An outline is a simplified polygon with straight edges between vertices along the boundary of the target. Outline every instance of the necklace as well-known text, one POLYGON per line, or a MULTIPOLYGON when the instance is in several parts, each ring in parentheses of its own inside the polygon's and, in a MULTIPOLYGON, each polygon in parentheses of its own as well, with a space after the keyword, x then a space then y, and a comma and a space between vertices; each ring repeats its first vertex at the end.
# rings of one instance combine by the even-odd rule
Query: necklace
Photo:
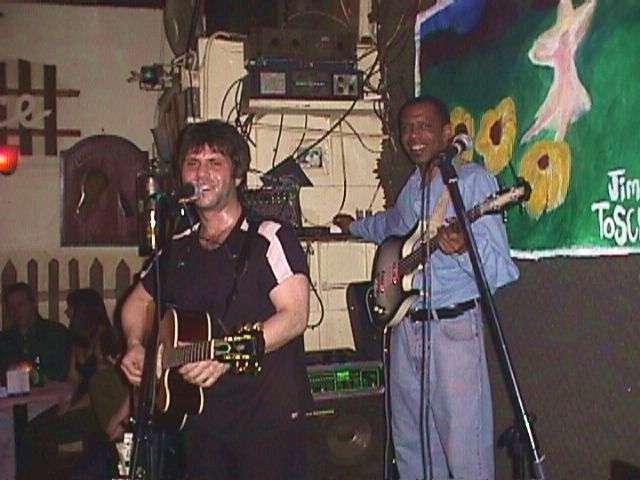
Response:
POLYGON ((215 249, 223 245, 236 225, 238 220, 237 217, 230 222, 222 221, 218 223, 218 226, 213 233, 208 232, 205 224, 201 222, 198 228, 198 237, 203 248, 211 250, 215 249))
POLYGON ((205 233, 201 228, 198 233, 198 237, 201 242, 203 248, 211 249, 215 249, 223 245, 230 232, 233 227, 225 229, 214 236, 210 236, 205 233))
POLYGON ((210 249, 215 249, 221 246, 223 242, 220 241, 214 238, 205 236, 201 231, 199 234, 199 239, 203 248, 210 249))

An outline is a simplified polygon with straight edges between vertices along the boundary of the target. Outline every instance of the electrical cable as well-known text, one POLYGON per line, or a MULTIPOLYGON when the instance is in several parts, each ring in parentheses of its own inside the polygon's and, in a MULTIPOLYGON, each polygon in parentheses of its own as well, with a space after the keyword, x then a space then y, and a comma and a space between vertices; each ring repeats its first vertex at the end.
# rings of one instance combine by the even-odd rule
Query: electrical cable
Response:
MULTIPOLYGON (((320 310, 320 318, 316 323, 307 325, 307 329, 313 330, 318 327, 323 323, 325 315, 325 308, 320 295, 314 283, 310 280, 309 282, 310 288, 314 295, 318 301, 319 306, 320 310)), ((311 252, 312 248, 311 243, 307 243, 306 254, 307 260, 307 264, 310 264, 309 259, 312 254, 311 252)))
POLYGON ((295 154, 294 158, 296 159, 305 157, 311 150, 317 146, 329 136, 332 132, 336 130, 345 118, 352 112, 356 105, 358 100, 356 98, 348 108, 328 130, 324 133, 316 140, 311 144, 304 149, 300 154, 295 154))
POLYGON ((372 210, 374 204, 378 194, 381 189, 382 185, 382 180, 380 179, 373 194, 372 199, 368 206, 367 210, 372 210))
POLYGON ((276 160, 282 133, 283 127, 283 121, 284 115, 285 114, 281 113, 280 118, 280 122, 278 130, 278 133, 274 150, 273 151, 273 155, 271 165, 272 169, 273 167, 274 169, 276 160))
POLYGON ((308 125, 308 115, 305 114, 305 117, 303 131, 301 138, 298 144, 295 148, 294 150, 294 154, 299 150, 303 143, 305 138, 308 125))
MULTIPOLYGON (((294 159, 306 156, 306 154, 318 145, 325 139, 334 131, 338 128, 341 123, 346 119, 356 106, 359 99, 355 98, 352 102, 348 108, 328 130, 315 141, 310 145, 303 150, 300 154, 295 154, 294 159)), ((365 78, 365 82, 372 76, 372 72, 376 65, 378 60, 376 60, 372 65, 365 78)))
POLYGON ((328 18, 338 23, 348 31, 350 27, 348 23, 336 16, 329 13, 318 10, 307 10, 303 12, 296 13, 290 16, 284 24, 283 29, 293 20, 298 17, 305 16, 316 15, 322 17, 328 18))
POLYGON ((239 123, 242 115, 241 108, 241 98, 242 94, 243 80, 237 83, 234 98, 234 106, 233 110, 236 114, 235 124, 239 123))
POLYGON ((347 120, 345 118, 344 122, 351 130, 363 148, 367 151, 371 153, 377 154, 381 154, 382 152, 378 150, 376 150, 366 145, 366 144, 361 136, 357 131, 353 125, 347 120))
POLYGON ((420 392, 420 433, 421 453, 423 472, 423 478, 433 479, 431 451, 430 417, 431 403, 431 343, 432 287, 430 251, 431 247, 430 241, 431 205, 431 188, 433 168, 427 164, 423 173, 423 179, 421 187, 421 209, 420 216, 422 220, 420 224, 420 238, 418 248, 422 249, 426 245, 423 260, 421 295, 421 308, 427 311, 427 319, 421 325, 422 352, 420 392), (427 469, 429 474, 427 477, 427 469))
POLYGON ((244 79, 246 75, 243 75, 232 82, 227 89, 224 94, 222 100, 220 110, 220 118, 224 118, 224 107, 226 103, 227 98, 229 94, 234 87, 235 86, 244 79))
MULTIPOLYGON (((189 28, 186 47, 186 51, 191 51, 191 46, 195 40, 196 26, 198 19, 198 13, 201 9, 203 0, 196 0, 192 13, 189 28)), ((190 110, 193 117, 196 118, 199 116, 199 111, 197 115, 195 108, 195 104, 193 92, 194 86, 191 69, 187 67, 188 74, 189 80, 189 87, 191 94, 187 96, 189 100, 190 110)))
POLYGON ((346 203, 347 191, 348 185, 347 181, 346 162, 344 143, 344 136, 342 133, 342 126, 340 123, 340 138, 341 150, 343 181, 343 192, 341 202, 337 212, 341 212, 344 207, 346 203))

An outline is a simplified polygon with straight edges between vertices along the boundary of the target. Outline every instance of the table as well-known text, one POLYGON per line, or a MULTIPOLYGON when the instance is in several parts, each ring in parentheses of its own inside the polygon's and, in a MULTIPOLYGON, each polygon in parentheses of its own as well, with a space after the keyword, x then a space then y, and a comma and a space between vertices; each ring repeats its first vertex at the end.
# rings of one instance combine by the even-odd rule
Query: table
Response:
POLYGON ((26 395, 0 398, 0 480, 14 480, 16 476, 16 438, 20 438, 28 421, 51 406, 63 403, 71 398, 73 391, 73 387, 64 382, 47 381, 44 386, 33 389, 26 395))

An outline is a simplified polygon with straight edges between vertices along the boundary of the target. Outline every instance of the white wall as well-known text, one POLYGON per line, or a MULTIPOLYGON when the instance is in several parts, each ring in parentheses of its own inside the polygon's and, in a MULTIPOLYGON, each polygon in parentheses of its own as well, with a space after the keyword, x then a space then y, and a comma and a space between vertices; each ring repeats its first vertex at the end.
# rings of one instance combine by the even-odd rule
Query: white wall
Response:
MULTIPOLYGON (((383 135, 381 122, 374 113, 372 97, 359 102, 347 118, 361 139, 362 144, 347 124, 343 123, 321 143, 323 166, 304 170, 314 186, 302 188, 299 194, 304 226, 329 226, 333 216, 341 211, 353 214, 356 209, 377 211, 382 209, 383 195, 377 190, 378 180, 374 173, 381 150, 383 135)), ((374 252, 373 246, 359 241, 317 241, 304 243, 308 256, 312 285, 310 326, 305 335, 306 350, 323 350, 335 348, 348 348, 354 345, 346 302, 346 288, 349 283, 369 279, 374 252)), ((253 168, 264 173, 293 153, 300 144, 300 151, 322 136, 344 113, 351 105, 352 101, 318 100, 286 100, 252 99, 247 108, 255 116, 251 132, 253 168)), ((201 117, 206 118, 233 118, 234 91, 227 95, 228 87, 245 74, 242 42, 212 38, 199 41, 201 117)), ((366 55, 359 69, 366 70, 370 67, 376 55, 366 55)), ((261 186, 259 175, 250 173, 248 181, 251 187, 261 186)))
MULTIPOLYGON (((81 138, 59 139, 59 150, 65 150, 81 139, 97 134, 112 134, 126 138, 143 150, 151 151, 155 108, 160 93, 141 91, 136 83, 126 83, 131 71, 156 62, 168 63, 174 55, 166 44, 161 10, 96 7, 52 6, 20 3, 0 5, 0 60, 24 59, 34 63, 56 65, 58 89, 80 90, 79 98, 58 98, 58 129, 81 129, 81 138)), ((48 262, 53 258, 60 260, 60 290, 68 288, 66 264, 73 257, 80 262, 81 286, 89 286, 88 268, 96 258, 104 265, 105 290, 113 290, 116 265, 123 259, 135 271, 141 263, 135 247, 60 247, 61 211, 60 158, 34 155, 22 158, 16 174, 0 178, 0 197, 3 207, 0 217, 0 271, 10 258, 18 271, 19 280, 26 280, 28 259, 35 258, 39 268, 38 284, 41 297, 45 296, 48 286, 48 262)), ((327 156, 324 167, 307 172, 316 186, 301 191, 302 210, 309 223, 327 225, 338 211, 344 190, 343 178, 348 185, 344 211, 353 213, 356 208, 381 209, 382 194, 376 195, 377 180, 374 173, 382 136, 380 123, 368 107, 365 112, 355 113, 348 118, 373 153, 364 149, 346 125, 325 140, 327 156)), ((312 296, 311 324, 317 324, 321 317, 320 299, 325 310, 322 326, 307 330, 305 337, 308 350, 347 347, 353 345, 345 299, 345 287, 350 282, 368 278, 373 252, 372 247, 359 243, 338 242, 329 244, 315 243, 309 246, 312 280, 320 297, 312 296)), ((290 111, 285 115, 283 132, 278 149, 278 162, 300 141, 305 115, 309 114, 307 140, 317 138, 342 112, 331 105, 326 112, 290 111)), ((255 167, 265 171, 270 168, 278 137, 279 111, 268 108, 257 116, 253 137, 258 147, 253 152, 255 167)), ((211 78, 200 78, 204 81, 230 74, 228 81, 208 89, 215 113, 219 112, 218 102, 230 83, 243 73, 240 47, 232 51, 210 51, 212 73, 211 78), (239 71, 220 67, 228 63, 239 71)), ((116 300, 107 298, 107 306, 112 308, 116 300)), ((42 302, 40 308, 44 315, 49 307, 42 302)), ((259 183, 258 178, 250 178, 252 185, 259 183)))
MULTIPOLYGON (((58 89, 80 90, 79 98, 58 98, 58 129, 80 129, 80 138, 58 138, 58 152, 69 148, 81 139, 97 134, 111 134, 126 138, 145 151, 151 151, 154 113, 159 93, 140 90, 137 83, 126 83, 131 71, 138 71, 142 65, 169 61, 173 56, 165 40, 161 10, 99 7, 59 6, 26 3, 0 5, 0 61, 23 59, 33 63, 55 65, 58 89)), ((61 214, 60 156, 22 156, 17 170, 12 176, 0 177, 0 200, 2 207, 0 218, 0 270, 10 257, 16 266, 20 280, 26 280, 26 260, 38 257, 40 270, 39 285, 41 291, 46 290, 46 262, 47 258, 79 258, 82 267, 97 256, 105 266, 105 278, 110 278, 117 262, 123 257, 131 265, 140 263, 136 247, 120 248, 60 247, 61 214)))

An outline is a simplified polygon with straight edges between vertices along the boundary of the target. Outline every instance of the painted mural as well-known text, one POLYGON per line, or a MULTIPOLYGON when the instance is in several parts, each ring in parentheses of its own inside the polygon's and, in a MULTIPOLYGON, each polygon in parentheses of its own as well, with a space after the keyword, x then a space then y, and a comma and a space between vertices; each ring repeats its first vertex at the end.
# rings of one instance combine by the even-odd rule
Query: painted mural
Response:
MULTIPOLYGON (((491 0, 441 0, 420 14, 416 23, 416 72, 420 93, 432 93, 443 97, 452 108, 452 122, 460 128, 462 124, 474 139, 474 151, 467 154, 466 161, 478 161, 497 176, 501 184, 510 185, 524 177, 532 186, 531 198, 521 207, 508 211, 507 228, 515 255, 523 259, 563 255, 582 256, 640 253, 640 166, 637 161, 638 141, 635 115, 640 105, 640 89, 636 84, 640 71, 640 3, 636 0, 559 0, 543 8, 531 9, 510 20, 497 36, 473 43, 467 40, 464 52, 435 63, 424 60, 432 58, 434 29, 425 25, 463 1, 476 9, 469 17, 477 20, 464 33, 480 28, 496 10, 490 11, 491 0)), ((456 16, 449 10, 449 27, 454 29, 456 16)), ((455 36, 447 36, 449 44, 457 42, 455 36)))

